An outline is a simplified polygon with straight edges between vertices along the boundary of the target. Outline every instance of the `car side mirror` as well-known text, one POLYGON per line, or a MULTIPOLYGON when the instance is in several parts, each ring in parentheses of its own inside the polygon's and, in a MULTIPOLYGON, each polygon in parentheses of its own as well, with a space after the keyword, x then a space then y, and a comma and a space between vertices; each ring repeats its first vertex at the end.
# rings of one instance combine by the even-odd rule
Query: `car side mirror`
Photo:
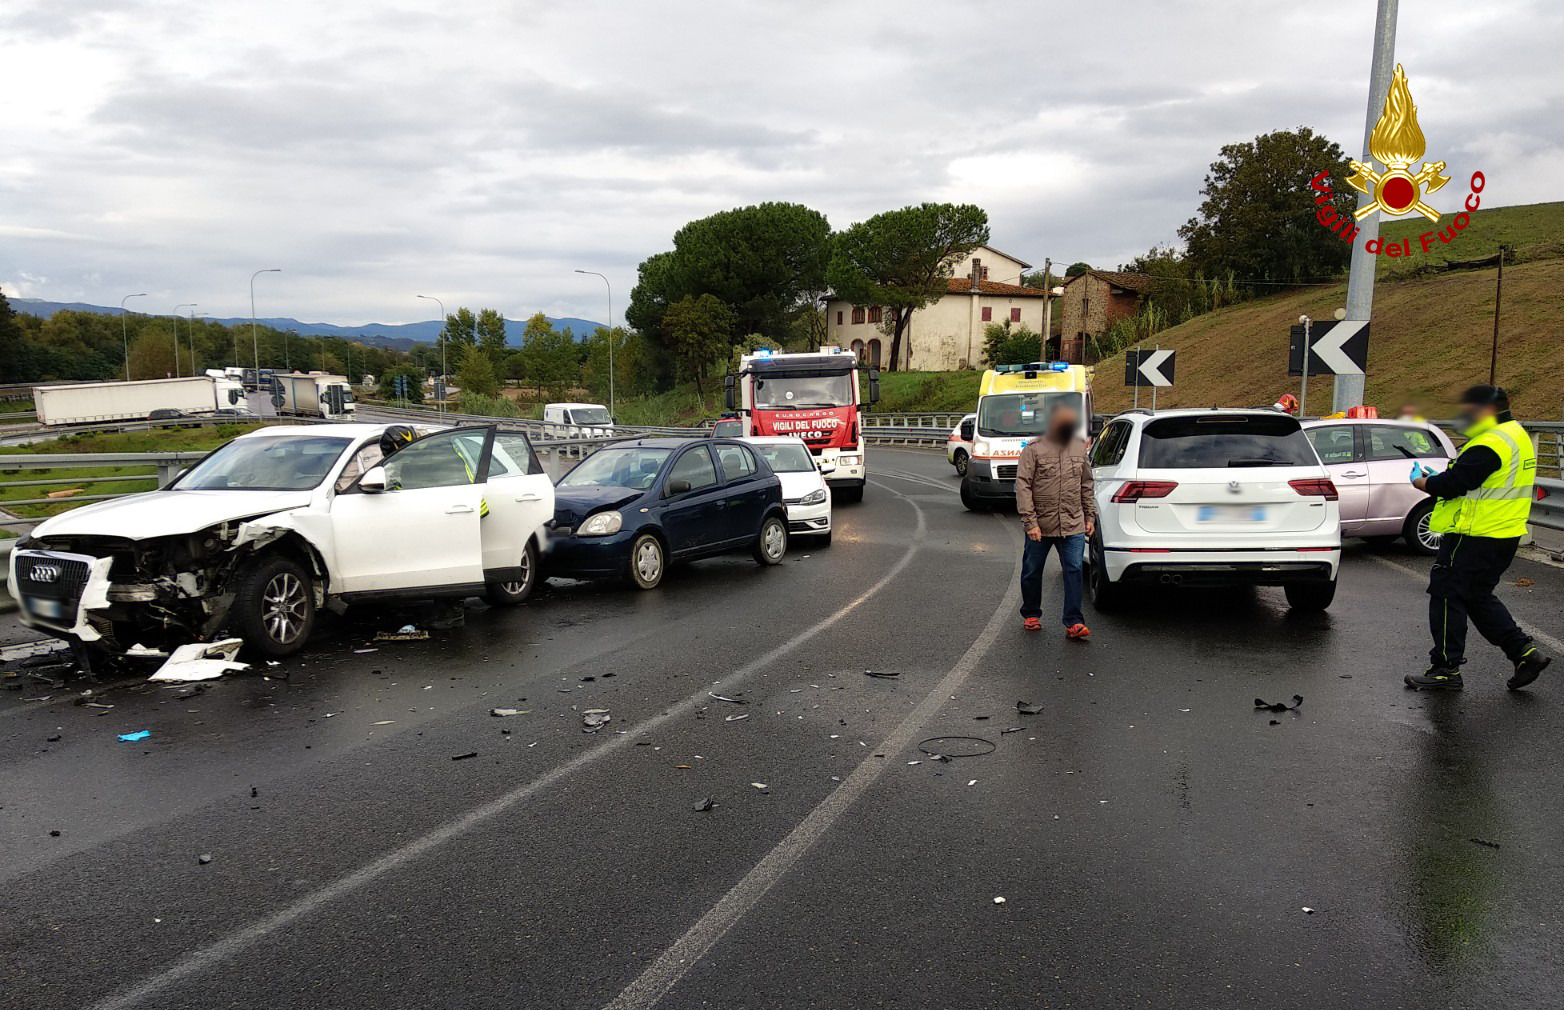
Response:
POLYGON ((377 465, 371 468, 361 476, 358 487, 364 492, 372 494, 384 493, 387 489, 388 479, 385 467, 377 465))
POLYGON ((821 462, 818 468, 820 473, 825 474, 833 473, 837 468, 836 464, 828 462, 821 462))
POLYGON ((724 387, 725 405, 728 410, 735 410, 737 405, 736 402, 736 378, 734 374, 729 373, 724 376, 724 387))
POLYGON ((877 403, 880 398, 880 390, 879 386, 880 374, 878 369, 871 368, 868 375, 869 381, 869 402, 872 404, 877 403))
POLYGON ((669 480, 666 486, 666 496, 672 497, 688 493, 691 489, 691 485, 688 480, 680 479, 669 480))

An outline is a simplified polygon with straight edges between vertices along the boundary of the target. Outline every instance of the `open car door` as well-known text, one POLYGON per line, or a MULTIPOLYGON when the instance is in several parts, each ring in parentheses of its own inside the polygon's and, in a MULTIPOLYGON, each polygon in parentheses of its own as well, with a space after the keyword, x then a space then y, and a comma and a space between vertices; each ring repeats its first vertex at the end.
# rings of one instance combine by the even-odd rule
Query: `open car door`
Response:
POLYGON ((336 560, 333 572, 335 591, 348 594, 473 586, 480 592, 483 583, 482 536, 486 470, 496 434, 493 427, 468 427, 435 432, 411 443, 359 478, 354 487, 332 499, 331 521, 336 560), (384 489, 377 489, 373 478, 384 472, 384 489))

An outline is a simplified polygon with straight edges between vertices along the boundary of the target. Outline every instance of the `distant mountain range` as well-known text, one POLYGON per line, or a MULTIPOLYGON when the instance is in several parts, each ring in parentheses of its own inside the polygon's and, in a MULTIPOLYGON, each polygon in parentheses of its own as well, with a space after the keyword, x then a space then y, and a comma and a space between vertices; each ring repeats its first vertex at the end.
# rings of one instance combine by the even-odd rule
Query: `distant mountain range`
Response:
MULTIPOLYGON (((435 343, 442 323, 432 320, 400 324, 369 323, 351 326, 322 323, 309 323, 286 317, 257 317, 257 322, 285 331, 292 331, 304 336, 331 336, 347 339, 358 339, 370 344, 405 351, 418 343, 435 343)), ((119 306, 102 306, 77 302, 61 303, 38 299, 11 297, 8 301, 16 311, 47 318, 62 310, 119 315, 119 306)), ((579 341, 604 324, 576 317, 546 317, 557 330, 569 328, 579 341)), ((526 321, 506 318, 507 343, 520 346, 526 321)), ((208 321, 231 325, 250 323, 249 317, 227 318, 201 317, 208 321)))

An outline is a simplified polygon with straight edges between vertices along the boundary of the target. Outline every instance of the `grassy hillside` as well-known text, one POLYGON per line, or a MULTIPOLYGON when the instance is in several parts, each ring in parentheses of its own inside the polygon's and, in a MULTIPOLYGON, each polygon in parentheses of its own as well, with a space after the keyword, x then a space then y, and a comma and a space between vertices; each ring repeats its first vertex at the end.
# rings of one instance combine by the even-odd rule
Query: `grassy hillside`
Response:
MULTIPOLYGON (((1469 384, 1486 381, 1493 321, 1495 268, 1415 275, 1418 267, 1440 259, 1473 260, 1495 253, 1500 242, 1510 244, 1522 261, 1505 266, 1498 374, 1523 418, 1558 419, 1564 399, 1564 202, 1478 211, 1457 241, 1405 260, 1382 260, 1375 292, 1365 399, 1385 412, 1409 400, 1421 404, 1430 416, 1449 416, 1455 395, 1469 384)), ((1155 342, 1178 351, 1176 387, 1159 392, 1159 406, 1253 405, 1273 402, 1282 392, 1298 393, 1299 380, 1286 374, 1288 330, 1301 314, 1324 320, 1345 303, 1346 281, 1335 286, 1300 289, 1222 309, 1161 332, 1155 342)), ((1134 391, 1122 385, 1123 355, 1098 364, 1094 389, 1100 410, 1128 408, 1134 391)), ((1329 411, 1333 379, 1329 375, 1310 381, 1309 413, 1329 411)), ((1400 220, 1384 227, 1386 238, 1411 238, 1414 248, 1428 224, 1400 220)), ((1142 389, 1143 406, 1150 392, 1142 389)))

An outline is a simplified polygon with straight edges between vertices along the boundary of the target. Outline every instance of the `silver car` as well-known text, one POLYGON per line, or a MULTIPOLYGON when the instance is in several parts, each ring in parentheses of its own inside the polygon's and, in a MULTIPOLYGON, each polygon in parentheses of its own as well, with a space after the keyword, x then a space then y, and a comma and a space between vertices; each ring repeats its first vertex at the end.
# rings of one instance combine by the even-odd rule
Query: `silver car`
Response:
POLYGON ((1440 536, 1427 528, 1434 500, 1412 486, 1408 477, 1414 460, 1442 472, 1456 455, 1452 441, 1434 424, 1420 421, 1360 418, 1308 420, 1302 425, 1337 487, 1340 497, 1341 529, 1343 536, 1370 538, 1403 538, 1415 551, 1431 555, 1437 552, 1440 536))

